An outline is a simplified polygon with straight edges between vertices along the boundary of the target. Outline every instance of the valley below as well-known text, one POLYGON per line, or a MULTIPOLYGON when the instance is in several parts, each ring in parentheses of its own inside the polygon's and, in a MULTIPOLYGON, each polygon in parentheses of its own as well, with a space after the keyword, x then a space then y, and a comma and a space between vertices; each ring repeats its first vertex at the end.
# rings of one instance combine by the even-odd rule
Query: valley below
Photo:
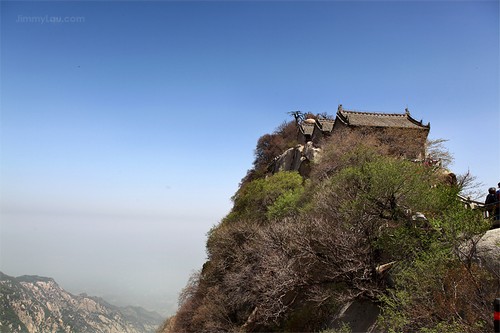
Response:
POLYGON ((144 333, 155 332, 164 318, 156 312, 149 311, 140 307, 132 306, 119 307, 111 304, 99 297, 89 296, 85 293, 74 295, 61 288, 53 278, 27 275, 17 277, 13 277, 0 272, 0 332, 26 332, 33 333, 46 332, 133 333, 144 333))

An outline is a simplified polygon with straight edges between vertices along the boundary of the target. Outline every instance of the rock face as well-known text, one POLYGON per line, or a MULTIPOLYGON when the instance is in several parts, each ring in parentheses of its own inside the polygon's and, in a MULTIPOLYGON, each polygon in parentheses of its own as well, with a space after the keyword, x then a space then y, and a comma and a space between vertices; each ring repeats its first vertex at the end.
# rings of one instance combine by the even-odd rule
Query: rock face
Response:
POLYGON ((163 319, 160 315, 154 312, 150 312, 138 307, 120 307, 114 306, 97 297, 90 297, 84 294, 75 296, 62 289, 53 279, 44 277, 32 276, 11 277, 0 272, 0 332, 27 332, 31 333, 50 332, 128 333, 141 333, 154 332, 161 323, 163 319))
POLYGON ((378 306, 369 300, 356 300, 348 303, 341 309, 330 325, 330 327, 336 330, 340 330, 346 324, 351 330, 351 332, 366 332, 368 333, 377 332, 376 325, 377 318, 380 313, 380 310, 378 306))
POLYGON ((306 176, 309 169, 308 164, 311 162, 316 162, 320 159, 321 149, 313 146, 313 143, 310 141, 303 145, 298 145, 285 151, 285 152, 277 157, 274 161, 271 168, 271 172, 274 173, 282 171, 298 171, 301 175, 306 176))
POLYGON ((476 251, 475 256, 480 262, 483 265, 492 272, 499 275, 500 269, 500 228, 496 228, 488 231, 484 234, 478 242, 476 246, 476 251))

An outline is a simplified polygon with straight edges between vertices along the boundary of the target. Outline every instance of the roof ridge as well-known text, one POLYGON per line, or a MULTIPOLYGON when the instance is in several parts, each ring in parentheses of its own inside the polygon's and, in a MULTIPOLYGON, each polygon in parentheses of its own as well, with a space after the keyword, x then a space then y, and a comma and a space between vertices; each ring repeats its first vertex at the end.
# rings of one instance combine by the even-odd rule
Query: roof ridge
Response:
POLYGON ((378 115, 395 116, 406 117, 406 114, 396 113, 387 113, 376 111, 368 111, 354 110, 350 110, 344 109, 340 112, 354 113, 370 115, 378 115))

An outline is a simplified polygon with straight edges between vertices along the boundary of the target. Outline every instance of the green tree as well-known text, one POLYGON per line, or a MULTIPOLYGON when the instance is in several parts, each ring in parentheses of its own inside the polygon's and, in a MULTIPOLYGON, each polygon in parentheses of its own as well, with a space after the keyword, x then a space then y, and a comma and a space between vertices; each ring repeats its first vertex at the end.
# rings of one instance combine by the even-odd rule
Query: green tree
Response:
POLYGON ((281 172, 268 177, 254 180, 243 185, 233 197, 234 206, 231 212, 225 219, 226 222, 247 219, 258 221, 262 223, 277 218, 286 216, 298 212, 300 204, 300 200, 304 190, 304 179, 296 172, 281 172))

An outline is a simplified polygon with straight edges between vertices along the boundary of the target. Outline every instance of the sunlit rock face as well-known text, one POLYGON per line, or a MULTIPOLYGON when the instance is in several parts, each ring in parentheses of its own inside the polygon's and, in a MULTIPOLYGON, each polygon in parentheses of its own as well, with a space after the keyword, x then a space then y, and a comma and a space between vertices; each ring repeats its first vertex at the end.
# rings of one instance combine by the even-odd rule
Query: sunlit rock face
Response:
POLYGON ((321 148, 315 147, 311 141, 309 141, 304 145, 300 144, 295 147, 291 148, 287 150, 282 154, 277 157, 274 161, 271 167, 271 172, 274 173, 282 171, 298 171, 301 175, 306 176, 309 169, 308 167, 309 163, 318 162, 320 158, 321 154, 321 148))
POLYGON ((475 257, 479 260, 481 264, 488 268, 491 271, 498 274, 500 271, 500 228, 495 228, 497 229, 490 230, 485 233, 478 242, 476 246, 476 250, 475 257))
POLYGON ((32 276, 11 277, 0 272, 0 332, 27 332, 31 333, 60 332, 72 332, 141 333, 154 332, 163 319, 158 314, 134 307, 120 307, 114 306, 97 297, 90 297, 84 294, 74 296, 61 288, 53 279, 44 277, 32 276))

